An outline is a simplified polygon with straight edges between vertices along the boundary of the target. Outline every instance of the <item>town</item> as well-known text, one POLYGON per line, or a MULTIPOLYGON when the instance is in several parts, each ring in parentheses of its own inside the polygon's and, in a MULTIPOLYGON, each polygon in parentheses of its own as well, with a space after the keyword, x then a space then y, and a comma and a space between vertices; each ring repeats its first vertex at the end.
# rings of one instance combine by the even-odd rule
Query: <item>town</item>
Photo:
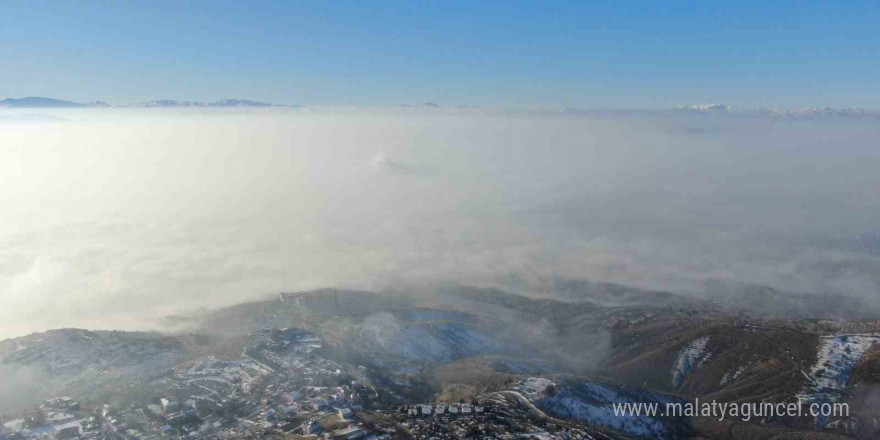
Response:
POLYGON ((209 357, 177 366, 166 376, 150 382, 149 389, 154 396, 141 404, 113 405, 102 403, 87 405, 67 396, 48 399, 24 417, 6 421, 0 428, 0 440, 107 440, 254 439, 258 438, 372 440, 391 438, 425 439, 484 438, 505 438, 515 433, 562 439, 591 438, 580 425, 534 415, 501 395, 466 402, 406 404, 398 394, 377 389, 364 366, 345 366, 317 354, 324 342, 305 330, 284 328, 259 331, 238 359, 225 360, 209 357))

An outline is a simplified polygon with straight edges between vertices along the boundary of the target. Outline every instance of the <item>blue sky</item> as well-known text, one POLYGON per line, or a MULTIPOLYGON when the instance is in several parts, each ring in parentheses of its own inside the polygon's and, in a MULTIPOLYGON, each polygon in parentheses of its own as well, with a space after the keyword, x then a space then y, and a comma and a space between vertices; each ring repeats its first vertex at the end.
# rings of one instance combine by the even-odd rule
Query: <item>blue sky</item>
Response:
POLYGON ((431 101, 443 104, 518 106, 577 106, 601 108, 653 108, 706 102, 751 106, 786 107, 815 106, 880 108, 880 37, 876 29, 880 19, 880 2, 659 2, 451 1, 429 2, 402 1, 202 2, 160 1, 140 2, 20 1, 0 0, 0 97, 47 96, 80 101, 104 100, 117 105, 161 98, 200 100, 245 98, 290 104, 390 105, 431 101))

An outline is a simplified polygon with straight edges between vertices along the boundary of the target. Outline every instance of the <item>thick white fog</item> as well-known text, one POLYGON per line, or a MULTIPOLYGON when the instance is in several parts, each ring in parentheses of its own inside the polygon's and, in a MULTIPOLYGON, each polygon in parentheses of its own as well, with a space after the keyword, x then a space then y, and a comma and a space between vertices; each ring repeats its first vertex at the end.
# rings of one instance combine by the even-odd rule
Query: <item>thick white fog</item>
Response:
POLYGON ((880 126, 876 119, 839 118, 817 119, 688 115, 567 115, 457 111, 318 111, 287 109, 253 112, 96 109, 35 115, 9 111, 0 115, 0 338, 65 326, 126 329, 156 328, 159 317, 265 297, 275 293, 329 286, 370 289, 446 281, 511 289, 523 293, 540 292, 555 276, 621 283, 646 288, 699 292, 707 280, 729 280, 809 293, 841 293, 877 301, 880 293, 880 126))

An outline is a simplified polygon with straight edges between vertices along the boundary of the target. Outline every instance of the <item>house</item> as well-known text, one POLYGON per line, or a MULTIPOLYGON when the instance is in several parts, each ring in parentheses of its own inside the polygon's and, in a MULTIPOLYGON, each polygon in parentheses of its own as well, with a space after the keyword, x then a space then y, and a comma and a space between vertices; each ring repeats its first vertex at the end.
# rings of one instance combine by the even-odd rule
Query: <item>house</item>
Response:
POLYGON ((79 422, 74 420, 66 423, 53 426, 53 430, 55 431, 55 437, 58 439, 68 439, 80 437, 82 435, 82 431, 81 426, 79 422))
POLYGON ((167 396, 160 399, 160 405, 166 414, 175 412, 179 409, 180 405, 176 398, 171 396, 167 396))
POLYGON ((80 403, 70 397, 66 396, 59 397, 48 399, 44 402, 44 406, 53 408, 69 410, 75 411, 80 409, 80 403))
POLYGON ((264 420, 268 421, 272 421, 275 420, 275 415, 276 413, 274 409, 270 409, 263 414, 264 420))
POLYGON ((349 427, 337 430, 332 432, 332 438, 342 440, 358 440, 366 436, 367 432, 362 429, 353 426, 349 426, 349 427))
POLYGON ((25 419, 15 419, 10 421, 5 422, 2 426, 12 432, 18 432, 22 430, 25 426, 25 419))
POLYGON ((302 433, 305 435, 315 434, 321 432, 323 429, 320 424, 317 420, 310 420, 310 421, 302 425, 302 433))
POLYGON ((70 422, 75 420, 75 416, 71 414, 62 412, 50 411, 45 414, 45 424, 53 426, 63 424, 70 422))
POLYGON ((165 419, 167 423, 172 425, 176 424, 183 423, 183 422, 185 418, 184 414, 181 412, 176 412, 174 413, 166 414, 165 419))
POLYGON ((193 408, 187 407, 182 411, 185 418, 188 419, 197 419, 198 415, 197 411, 193 408))
POLYGON ((420 404, 421 414, 424 415, 431 415, 433 407, 429 404, 422 404, 421 406, 420 404))

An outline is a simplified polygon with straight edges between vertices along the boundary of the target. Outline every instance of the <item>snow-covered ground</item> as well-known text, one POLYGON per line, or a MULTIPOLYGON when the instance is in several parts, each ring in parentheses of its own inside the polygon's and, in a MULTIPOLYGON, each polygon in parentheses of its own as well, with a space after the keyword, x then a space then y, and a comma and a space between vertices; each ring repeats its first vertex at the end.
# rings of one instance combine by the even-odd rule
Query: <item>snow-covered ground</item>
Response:
POLYGON ((817 360, 807 375, 809 382, 799 396, 806 402, 836 402, 841 398, 850 379, 853 368, 857 365, 867 350, 875 343, 880 342, 880 335, 831 335, 821 337, 817 353, 817 360))
POLYGON ((557 385, 554 382, 546 378, 534 377, 530 377, 520 382, 516 388, 520 393, 531 400, 538 400, 544 397, 548 387, 557 385))
POLYGON ((700 368, 705 361, 711 356, 705 352, 706 346, 709 340, 709 336, 703 336, 692 341, 681 350, 671 372, 673 386, 677 388, 681 386, 682 382, 694 371, 700 368))
MULTIPOLYGON (((36 404, 51 395, 98 396, 145 377, 153 377, 171 368, 186 356, 186 347, 175 338, 152 334, 111 331, 91 331, 79 329, 61 329, 0 341, 0 369, 27 379, 28 389, 6 405, 11 408, 36 404)), ((15 377, 6 380, 16 381, 15 377)))
POLYGON ((659 407, 658 413, 663 411, 667 402, 683 402, 673 397, 648 392, 629 387, 617 386, 597 382, 585 381, 566 383, 557 383, 545 378, 534 377, 521 381, 514 390, 525 397, 543 411, 556 417, 573 419, 625 433, 659 440, 675 438, 677 431, 685 421, 657 416, 626 414, 616 414, 612 404, 635 403, 657 403, 659 407))
MULTIPOLYGON (((412 321, 412 311, 400 317, 389 313, 373 315, 365 320, 361 328, 361 336, 366 348, 374 350, 379 353, 389 354, 400 359, 447 362, 465 357, 493 353, 499 350, 498 344, 489 336, 472 329, 464 322, 449 320, 449 316, 444 316, 440 319, 431 321, 412 321)), ((417 318, 438 318, 431 313, 424 316, 417 316, 417 318)))
POLYGON ((745 368, 741 366, 733 370, 728 371, 722 378, 720 382, 720 386, 726 386, 731 383, 735 381, 742 373, 745 368))
POLYGON ((220 396, 225 396, 232 392, 236 387, 240 386, 243 392, 247 393, 253 384, 260 379, 272 373, 270 368, 250 358, 239 359, 230 361, 210 357, 204 360, 196 362, 178 371, 175 376, 174 383, 176 387, 190 387, 199 388, 220 396))

